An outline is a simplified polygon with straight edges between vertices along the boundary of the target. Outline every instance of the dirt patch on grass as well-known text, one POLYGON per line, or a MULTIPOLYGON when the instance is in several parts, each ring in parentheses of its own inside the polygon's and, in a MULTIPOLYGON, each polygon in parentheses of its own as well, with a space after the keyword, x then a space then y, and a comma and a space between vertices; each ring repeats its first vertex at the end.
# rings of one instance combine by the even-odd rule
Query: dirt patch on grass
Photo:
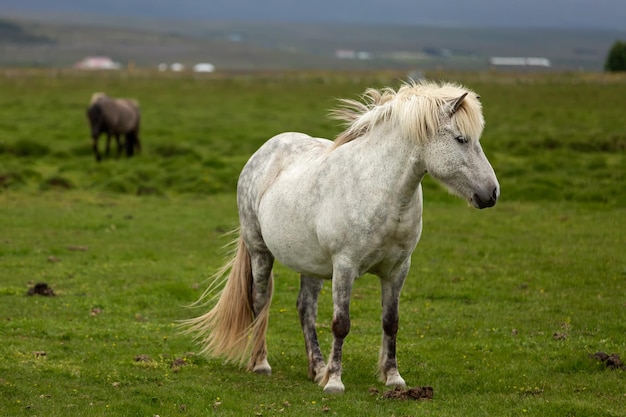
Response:
POLYGON ((386 399, 409 400, 429 400, 433 398, 434 392, 432 387, 428 386, 417 386, 412 388, 403 389, 399 387, 395 387, 393 390, 389 390, 383 393, 382 398, 386 399))
POLYGON ((176 358, 171 362, 170 367, 174 373, 176 373, 180 371, 181 367, 182 367, 188 364, 187 363, 186 358, 176 358))
POLYGON ((599 351, 593 354, 589 354, 589 357, 605 363, 606 367, 610 369, 617 369, 626 370, 626 367, 618 354, 612 354, 610 355, 604 352, 599 351))
POLYGON ((140 355, 136 355, 134 359, 136 363, 137 362, 151 362, 152 360, 149 355, 141 354, 140 355))
POLYGON ((51 287, 49 287, 47 283, 40 282, 29 288, 26 294, 30 296, 35 295, 50 296, 54 296, 56 295, 51 287))

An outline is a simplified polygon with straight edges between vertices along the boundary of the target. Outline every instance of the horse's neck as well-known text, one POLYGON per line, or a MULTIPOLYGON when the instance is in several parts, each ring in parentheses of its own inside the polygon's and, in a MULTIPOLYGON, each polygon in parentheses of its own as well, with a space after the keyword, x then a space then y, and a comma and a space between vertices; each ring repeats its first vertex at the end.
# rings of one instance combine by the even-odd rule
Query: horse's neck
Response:
POLYGON ((388 184, 398 190, 398 187, 406 187, 410 190, 417 188, 426 169, 420 167, 419 146, 416 141, 403 138, 397 130, 375 129, 356 141, 359 148, 356 152, 363 155, 359 159, 364 165, 364 169, 373 171, 372 175, 379 179, 382 184, 388 184))
POLYGON ((421 159, 419 155, 419 146, 415 141, 402 139, 399 133, 381 128, 373 130, 360 138, 342 146, 346 148, 345 162, 350 168, 350 173, 358 177, 360 185, 366 193, 371 192, 372 197, 377 196, 390 199, 397 199, 399 205, 408 205, 414 199, 419 185, 425 173, 425 167, 421 166, 421 159))

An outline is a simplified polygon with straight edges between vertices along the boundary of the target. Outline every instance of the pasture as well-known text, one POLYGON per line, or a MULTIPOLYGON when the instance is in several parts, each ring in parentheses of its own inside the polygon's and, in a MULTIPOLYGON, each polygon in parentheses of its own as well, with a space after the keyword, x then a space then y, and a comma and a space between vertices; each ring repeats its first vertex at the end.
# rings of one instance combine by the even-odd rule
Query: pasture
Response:
MULTIPOLYGON (((197 346, 177 328, 176 322, 205 312, 184 307, 197 299, 227 254, 228 232, 238 224, 234 189, 239 171, 249 156, 271 135, 292 129, 323 137, 334 137, 341 128, 325 116, 339 97, 356 98, 366 87, 397 86, 399 74, 307 73, 195 77, 136 73, 91 74, 5 71, 0 81, 0 414, 10 416, 340 415, 345 416, 626 416, 626 370, 612 369, 588 355, 601 351, 626 357, 626 182, 626 137, 623 114, 626 80, 623 76, 569 74, 521 75, 432 73, 429 77, 460 81, 480 94, 487 125, 481 142, 500 180, 502 195, 496 207, 481 212, 450 196, 427 177, 424 186, 424 229, 400 302, 399 367, 409 386, 433 386, 434 399, 420 402, 383 399, 385 388, 374 376, 381 336, 379 280, 367 275, 356 282, 351 306, 352 328, 344 346, 344 395, 328 395, 307 379, 306 357, 295 304, 299 282, 297 275, 278 264, 267 339, 273 376, 258 375, 196 355, 197 346), (84 110, 93 91, 139 99, 142 111, 142 154, 94 162, 84 110), (36 282, 47 282, 56 296, 25 295, 36 282)), ((318 330, 324 354, 330 350, 331 288, 327 283, 320 299, 318 330)))

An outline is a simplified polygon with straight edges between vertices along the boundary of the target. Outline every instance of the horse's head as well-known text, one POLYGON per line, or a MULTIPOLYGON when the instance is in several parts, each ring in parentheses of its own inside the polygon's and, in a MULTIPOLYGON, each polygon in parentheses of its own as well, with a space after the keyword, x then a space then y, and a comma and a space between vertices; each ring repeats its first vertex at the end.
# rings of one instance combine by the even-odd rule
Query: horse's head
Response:
POLYGON ((90 104, 92 104, 99 100, 103 98, 107 98, 108 96, 103 92, 94 92, 91 97, 90 102, 90 104))
POLYGON ((104 128, 104 121, 103 112, 101 107, 98 102, 90 105, 87 109, 86 113, 89 123, 91 130, 92 138, 97 138, 102 132, 104 128))
POLYGON ((439 117, 439 127, 432 137, 424 143, 424 162, 429 173, 452 193, 466 200, 475 207, 481 209, 494 206, 500 194, 500 187, 494 171, 483 151, 479 141, 484 125, 484 121, 478 96, 471 92, 464 92, 458 96, 443 103, 439 117))
POLYGON ((344 106, 330 113, 333 117, 346 123, 347 129, 338 136, 331 150, 351 141, 365 136, 378 126, 385 126, 386 122, 399 130, 392 135, 416 142, 417 174, 422 175, 426 170, 453 193, 467 200, 474 206, 481 209, 495 205, 500 193, 500 188, 494 172, 483 152, 479 141, 484 125, 484 121, 479 96, 456 84, 446 83, 441 84, 422 81, 404 84, 397 92, 389 88, 381 90, 368 89, 364 95, 365 103, 352 100, 342 100, 344 106))

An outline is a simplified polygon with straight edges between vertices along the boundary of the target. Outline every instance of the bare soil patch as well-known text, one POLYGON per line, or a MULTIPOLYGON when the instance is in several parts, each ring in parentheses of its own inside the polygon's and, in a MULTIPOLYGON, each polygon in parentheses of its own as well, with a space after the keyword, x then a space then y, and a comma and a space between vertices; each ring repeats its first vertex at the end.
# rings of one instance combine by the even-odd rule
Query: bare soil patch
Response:
POLYGON ((610 355, 604 352, 599 351, 593 354, 589 354, 590 358, 598 360, 605 363, 606 367, 610 369, 619 369, 626 370, 626 367, 618 354, 612 354, 610 355))
POLYGON ((411 388, 403 389, 399 387, 395 387, 395 389, 384 392, 383 398, 387 399, 410 400, 429 400, 433 398, 434 392, 433 388, 429 386, 418 386, 411 388))
POLYGON ((27 295, 31 296, 34 295, 50 296, 54 296, 56 295, 51 287, 49 287, 47 283, 39 282, 41 283, 36 283, 35 285, 28 289, 27 295))

